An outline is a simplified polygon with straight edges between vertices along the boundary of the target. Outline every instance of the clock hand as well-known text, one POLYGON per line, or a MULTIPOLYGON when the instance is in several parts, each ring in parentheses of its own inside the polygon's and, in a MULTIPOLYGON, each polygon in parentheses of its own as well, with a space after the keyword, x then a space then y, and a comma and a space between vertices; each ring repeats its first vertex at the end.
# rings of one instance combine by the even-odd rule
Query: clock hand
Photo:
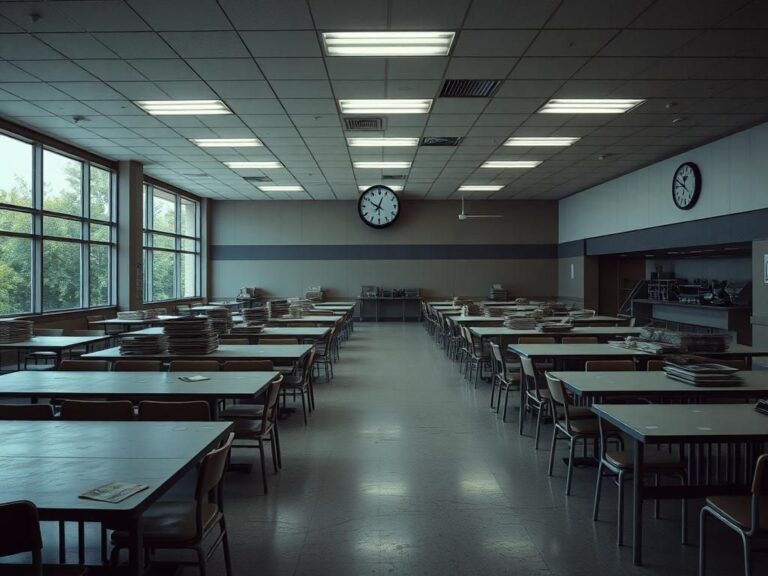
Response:
POLYGON ((675 181, 676 182, 681 185, 681 186, 687 190, 687 186, 686 186, 685 182, 681 181, 681 180, 676 178, 675 181))

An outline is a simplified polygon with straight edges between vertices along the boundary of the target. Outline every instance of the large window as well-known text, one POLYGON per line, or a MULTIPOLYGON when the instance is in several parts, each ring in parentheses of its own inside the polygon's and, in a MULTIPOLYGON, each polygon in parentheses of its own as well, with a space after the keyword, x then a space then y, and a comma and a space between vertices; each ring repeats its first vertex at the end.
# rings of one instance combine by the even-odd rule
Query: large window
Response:
POLYGON ((114 216, 114 173, 82 159, 66 155, 35 142, 29 142, 0 132, 0 316, 106 306, 114 302, 115 221, 114 216))
POLYGON ((153 302, 200 296, 200 258, 199 203, 186 197, 145 184, 143 200, 144 206, 144 302, 153 302))

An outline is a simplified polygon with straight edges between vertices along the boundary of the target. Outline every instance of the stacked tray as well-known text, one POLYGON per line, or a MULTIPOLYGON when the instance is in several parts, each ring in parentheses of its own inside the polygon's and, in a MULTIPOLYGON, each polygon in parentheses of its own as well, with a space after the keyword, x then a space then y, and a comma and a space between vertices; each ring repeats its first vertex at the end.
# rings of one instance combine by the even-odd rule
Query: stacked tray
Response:
POLYGON ((132 355, 151 355, 164 353, 168 346, 168 338, 163 334, 143 334, 141 335, 125 335, 120 337, 120 354, 129 356, 132 355))
POLYGON ((135 310, 131 311, 117 311, 117 318, 121 320, 143 320, 147 318, 145 311, 141 310, 135 310))
POLYGON ((231 330, 233 326, 232 313, 227 307, 218 307, 206 311, 206 316, 211 320, 214 332, 218 334, 226 334, 231 330))
POLYGON ((482 311, 483 315, 487 317, 501 317, 505 316, 505 309, 501 307, 495 306, 497 307, 491 306, 483 306, 482 311))
POLYGON ((521 330, 532 330, 536 329, 536 320, 533 316, 511 315, 506 315, 503 326, 510 329, 521 330))
POLYGON ((145 309, 146 310, 143 310, 145 319, 156 319, 158 316, 158 310, 156 309, 145 309))
POLYGON ((164 325, 164 332, 168 339, 168 350, 170 354, 179 355, 203 355, 212 353, 218 348, 219 342, 218 335, 214 332, 211 320, 206 317, 189 317, 166 321, 164 325))
POLYGON ((496 287, 497 286, 492 286, 489 291, 489 299, 493 301, 506 301, 508 296, 507 290, 500 286, 496 287))
POLYGON ((234 326, 230 331, 230 335, 244 335, 242 336, 254 335, 262 333, 264 329, 264 324, 248 324, 246 325, 234 326))
POLYGON ((242 314, 244 322, 248 325, 253 324, 262 324, 269 319, 267 307, 257 307, 255 308, 247 308, 242 310, 242 314))
POLYGON ((283 299, 279 300, 270 300, 267 304, 267 308, 269 315, 269 319, 277 318, 281 318, 287 315, 289 311, 289 305, 287 300, 283 299))
POLYGON ((741 384, 741 379, 737 374, 738 370, 724 365, 713 363, 685 364, 679 364, 667 362, 663 368, 668 377, 695 386, 737 386, 741 384))
POLYGON ((462 316, 476 316, 480 315, 481 311, 480 306, 472 303, 468 303, 470 304, 465 304, 462 308, 462 316))
POLYGON ((572 330, 573 326, 571 323, 551 322, 541 322, 536 325, 536 330, 543 333, 554 332, 561 332, 568 331, 572 330))
POLYGON ((0 344, 7 344, 26 341, 32 338, 34 334, 34 324, 30 321, 10 319, 0 320, 0 344))

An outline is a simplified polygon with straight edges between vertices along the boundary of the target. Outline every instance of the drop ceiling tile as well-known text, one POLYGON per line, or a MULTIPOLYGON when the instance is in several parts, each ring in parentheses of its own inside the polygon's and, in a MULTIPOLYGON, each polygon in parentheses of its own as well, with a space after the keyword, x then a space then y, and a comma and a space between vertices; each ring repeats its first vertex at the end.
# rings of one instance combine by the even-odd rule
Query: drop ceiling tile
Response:
POLYGON ((0 88, 24 100, 65 100, 69 99, 69 95, 44 82, 1 82, 0 88))
POLYGON ((556 0, 538 0, 534 2, 523 0, 475 0, 469 10, 464 24, 465 28, 538 28, 543 26, 560 2, 556 0))
MULTIPOLYGON (((145 81, 146 79, 142 74, 133 67, 124 61, 112 59, 107 60, 95 59, 87 60, 76 60, 75 63, 91 73, 88 78, 81 78, 84 80, 96 80, 91 74, 104 81, 145 81)), ((80 80, 80 78, 76 77, 51 78, 51 80, 80 80)))
POLYGON ((309 29, 313 28, 313 22, 305 0, 259 0, 258 9, 254 9, 253 0, 221 0, 220 4, 238 30, 272 30, 309 29))
POLYGON ((331 30, 386 30, 388 26, 388 9, 387 4, 378 0, 310 0, 309 4, 315 24, 318 29, 331 30))
POLYGON ((211 89, 217 94, 219 98, 227 99, 234 98, 274 98, 274 94, 267 82, 262 80, 248 81, 220 80, 222 81, 211 81, 208 83, 211 89))
POLYGON ((125 98, 131 100, 165 100, 169 99, 169 95, 155 84, 151 82, 110 82, 109 86, 119 93, 125 98))
POLYGON ((524 57, 519 60, 509 75, 509 79, 568 79, 589 60, 583 57, 560 57, 538 58, 524 57))
POLYGON ((438 95, 441 84, 440 80, 389 80, 386 84, 386 94, 388 98, 399 98, 403 99, 424 98, 434 98, 438 95))
POLYGON ((320 115, 304 114, 292 114, 291 118, 297 127, 324 127, 341 126, 341 122, 337 114, 320 115))
POLYGON ((121 100, 125 98, 105 83, 99 82, 52 82, 51 85, 72 97, 81 100, 121 100))
POLYGON ((7 60, 30 60, 61 59, 63 56, 39 40, 27 34, 3 34, 0 37, 0 58, 7 60))
POLYGON ((171 59, 148 59, 128 60, 127 63, 137 70, 147 79, 153 81, 170 81, 199 80, 198 76, 187 64, 184 60, 177 58, 171 59))
POLYGON ((604 79, 600 80, 570 80, 564 83, 562 86, 553 96, 559 98, 609 98, 624 82, 621 80, 613 80, 604 79))
POLYGON ((278 98, 333 98, 333 94, 328 80, 271 80, 270 83, 278 98))
POLYGON ((270 114, 284 115, 285 111, 281 105, 279 100, 275 99, 236 99, 226 98, 225 103, 237 114, 257 115, 270 114))
POLYGON ((113 52, 123 59, 142 58, 154 59, 161 58, 173 58, 178 57, 161 37, 153 32, 113 32, 109 33, 98 33, 93 36, 113 52))
POLYGON ((454 51, 454 56, 495 56, 512 57, 521 56, 526 50, 531 42, 536 36, 536 30, 469 30, 465 29, 459 35, 454 51))
MULTIPOLYGON (((75 100, 30 100, 30 102, 41 108, 59 116, 73 116, 77 115, 86 117, 97 114, 92 108, 82 103, 75 100)), ((68 123, 72 118, 67 118, 68 123)))
POLYGON ((322 58, 259 58, 256 60, 266 78, 273 80, 325 80, 327 77, 325 66, 322 58))
POLYGON ((380 81, 386 76, 385 72, 387 63, 387 59, 383 58, 352 58, 330 57, 325 59, 328 69, 328 75, 333 80, 373 80, 380 81))
POLYGON ((764 30, 708 30, 676 50, 674 54, 679 56, 694 57, 712 56, 717 57, 729 56, 742 57, 766 57, 768 53, 764 40, 765 34, 764 30))
POLYGON ((44 81, 93 81, 98 80, 93 75, 76 64, 69 61, 55 60, 35 60, 33 61, 22 61, 15 63, 19 68, 33 75, 37 78, 44 81))
POLYGON ((547 22, 547 28, 559 29, 580 28, 623 28, 632 23, 636 25, 635 18, 642 13, 652 4, 654 0, 618 0, 607 2, 600 0, 565 0, 547 22))
POLYGON ((431 127, 449 127, 453 126, 462 127, 472 126, 479 116, 476 114, 435 114, 430 116, 428 124, 431 127))
POLYGON ((638 28, 670 28, 674 29, 695 28, 710 28, 737 11, 740 7, 746 4, 745 0, 710 0, 704 3, 678 2, 669 2, 655 3, 634 21, 631 26, 638 28))
POLYGON ((156 31, 181 30, 226 30, 231 28, 229 21, 215 0, 197 0, 191 3, 186 0, 164 0, 160 2, 153 0, 127 0, 131 7, 156 31))
POLYGON ((0 14, 18 26, 30 32, 75 32, 82 31, 82 27, 70 17, 66 13, 58 3, 30 2, 2 2, 0 6, 0 14), (40 17, 35 20, 31 17, 34 12, 40 17))
POLYGON ((384 80, 332 80, 334 94, 338 99, 359 98, 359 99, 374 98, 385 98, 387 94, 384 80))
MULTIPOLYGON (((39 80, 34 76, 10 62, 4 62, 0 61, 0 83, 9 82, 36 82, 39 80)), ((18 63, 20 64, 24 63, 23 61, 18 63)))
MULTIPOLYGON (((320 138, 327 139, 332 137, 336 137, 340 139, 338 143, 345 147, 345 142, 343 139, 344 134, 340 127, 303 127, 298 130, 303 137, 307 138, 308 145, 313 138, 320 138)), ((329 143, 333 144, 334 142, 329 143)))
POLYGON ((402 115, 393 115, 387 118, 386 122, 387 128, 404 127, 414 127, 423 126, 426 124, 429 114, 404 114, 402 115))
POLYGON ((485 110, 486 114, 504 114, 533 113, 541 107, 546 102, 546 98, 494 98, 485 110))
POLYGON ((632 56, 636 57, 649 56, 666 56, 694 38, 699 32, 692 30, 623 30, 600 51, 599 56, 632 56))
POLYGON ((469 114, 482 112, 489 103, 490 99, 486 98, 439 98, 434 103, 431 111, 433 115, 446 114, 469 114))
POLYGON ((526 53, 527 56, 538 57, 568 57, 591 56, 595 54, 608 42, 617 35, 618 30, 608 29, 592 29, 590 30, 542 30, 533 42, 526 53))
POLYGON ((204 125, 213 128, 243 128, 246 126, 239 117, 235 115, 207 115, 205 116, 200 116, 200 122, 204 125))
POLYGON ((510 97, 522 98, 535 97, 551 97, 563 84, 563 80, 507 80, 501 86, 494 96, 503 98, 510 97))
POLYGON ((282 100, 283 105, 288 114, 332 114, 337 112, 335 100, 329 98, 323 99, 297 99, 288 99, 282 100))
POLYGON ((262 57, 320 57, 321 53, 316 33, 312 31, 265 31, 255 32, 245 31, 240 34, 252 55, 257 58, 262 57))
POLYGON ((202 32, 166 32, 161 35, 182 58, 243 58, 249 55, 243 43, 236 32, 226 31, 204 31, 202 32))
POLYGON ((448 79, 505 79, 518 59, 515 58, 484 58, 462 57, 454 57, 450 59, 445 75, 448 79))
POLYGON ((448 63, 448 58, 438 57, 425 58, 415 57, 410 57, 406 58, 387 58, 387 80, 396 80, 400 79, 405 80, 412 79, 416 80, 437 79, 442 78, 448 63))
POLYGON ((38 38, 68 58, 76 59, 81 58, 117 58, 117 55, 91 35, 86 33, 49 33, 38 35, 38 38))
POLYGON ((4 16, 0 15, 0 33, 19 33, 24 32, 22 28, 13 23, 4 16))
POLYGON ((63 1, 57 2, 70 19, 76 22, 85 30, 89 32, 122 31, 141 31, 149 29, 148 25, 125 3, 112 0, 90 0, 88 1, 63 1))

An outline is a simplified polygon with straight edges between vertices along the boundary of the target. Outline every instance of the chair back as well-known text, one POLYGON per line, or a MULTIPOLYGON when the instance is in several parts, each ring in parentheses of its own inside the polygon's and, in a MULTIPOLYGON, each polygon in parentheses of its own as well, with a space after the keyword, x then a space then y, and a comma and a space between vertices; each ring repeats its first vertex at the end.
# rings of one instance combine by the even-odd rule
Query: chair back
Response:
POLYGON ((215 360, 172 360, 169 364, 169 371, 174 372, 200 372, 219 371, 219 362, 215 360))
POLYGON ((522 336, 518 338, 518 344, 555 344, 556 340, 554 336, 522 336))
POLYGON ((61 329, 42 329, 34 328, 34 336, 62 336, 65 330, 61 329))
POLYGON ((646 371, 662 371, 666 361, 660 360, 649 360, 646 365, 646 371))
POLYGON ((594 336, 564 336, 560 339, 562 344, 598 344, 598 337, 594 336))
POLYGON ((495 341, 491 341, 490 344, 491 353, 494 363, 496 366, 496 372, 503 377, 505 372, 504 367, 504 361, 501 352, 499 344, 495 341))
POLYGON ((132 421, 134 418, 133 405, 129 400, 111 401, 98 401, 70 400, 68 399, 61 402, 60 416, 62 420, 77 421, 132 421))
POLYGON ((635 371, 635 364, 633 360, 592 360, 585 363, 585 371, 635 371))
POLYGON ((66 371, 109 371, 109 362, 105 360, 87 360, 65 359, 60 362, 57 370, 66 371))
POLYGON ((42 540, 40 531, 38 510, 35 505, 28 501, 17 501, 0 504, 0 525, 4 527, 3 536, 0 540, 0 557, 4 557, 27 552, 32 554, 32 569, 26 573, 36 576, 42 576, 42 563, 41 558, 42 540))
POLYGON ((84 330, 78 329, 80 330, 75 330, 69 331, 68 335, 73 336, 83 337, 92 336, 103 336, 104 334, 102 330, 90 329, 84 330))
POLYGON ((267 337, 258 339, 259 345, 295 345, 299 344, 298 338, 292 337, 287 337, 283 338, 279 337, 267 337))
POLYGON ((302 366, 302 374, 301 372, 302 380, 301 384, 304 389, 309 387, 312 374, 312 369, 317 351, 313 346, 309 352, 309 353, 305 355, 304 360, 302 366))
POLYGON ((274 363, 270 360, 231 360, 223 363, 221 367, 221 371, 274 371, 274 363))
POLYGON ((52 420, 54 416, 53 407, 49 404, 0 404, 0 420, 18 420, 37 421, 52 420))
POLYGON ((559 379, 555 378, 547 371, 545 376, 551 399, 551 405, 557 421, 564 421, 566 430, 570 433, 570 426, 568 406, 568 397, 565 391, 563 383, 559 379))
POLYGON ((529 358, 524 356, 520 356, 520 361, 522 381, 524 384, 526 393, 541 402, 541 397, 539 393, 539 381, 533 361, 529 358))
POLYGON ((230 338, 228 337, 220 339, 220 343, 228 345, 248 345, 249 343, 248 338, 230 338))
POLYGON ((210 409, 208 403, 204 401, 192 401, 172 402, 150 401, 143 401, 139 403, 138 418, 141 421, 211 421, 210 409))
POLYGON ((230 433, 227 438, 219 447, 212 450, 205 455, 199 465, 195 492, 196 508, 196 540, 202 540, 206 528, 205 521, 210 502, 215 502, 220 512, 223 511, 223 488, 225 473, 228 466, 229 456, 234 438, 234 433, 230 433))
POLYGON ((114 362, 113 369, 115 371, 161 371, 163 367, 162 361, 158 360, 119 360, 114 362))

